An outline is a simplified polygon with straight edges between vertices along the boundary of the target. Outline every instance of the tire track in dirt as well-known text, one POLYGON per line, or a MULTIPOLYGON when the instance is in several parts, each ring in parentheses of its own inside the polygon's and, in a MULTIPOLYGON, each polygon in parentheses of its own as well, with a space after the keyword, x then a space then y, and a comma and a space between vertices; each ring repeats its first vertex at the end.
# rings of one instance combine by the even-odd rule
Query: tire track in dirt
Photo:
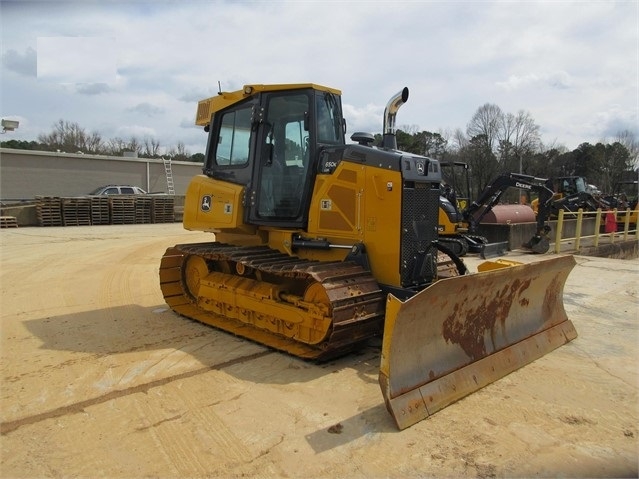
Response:
MULTIPOLYGON (((39 377, 45 374, 49 374, 53 371, 64 369, 74 365, 85 365, 90 368, 97 360, 119 354, 132 353, 147 350, 173 348, 177 345, 190 344, 194 341, 208 334, 208 331, 197 331, 192 333, 162 338, 158 340, 132 346, 127 349, 105 350, 104 352, 88 354, 78 358, 68 359, 59 363, 46 364, 38 369, 9 376, 5 376, 1 378, 4 382, 11 383, 34 377, 39 377)), ((180 347, 181 350, 191 353, 192 350, 184 347, 180 347)))
POLYGON ((152 401, 137 402, 136 406, 140 417, 146 418, 150 424, 142 429, 151 433, 155 448, 180 477, 223 473, 227 462, 239 464, 251 461, 254 457, 251 452, 216 413, 207 405, 203 406, 195 401, 188 388, 174 387, 170 393, 172 403, 179 402, 181 411, 170 410, 152 401), (202 449, 193 447, 192 438, 184 436, 184 426, 186 422, 197 437, 202 449), (217 471, 211 469, 212 465, 221 468, 217 471), (165 412, 172 416, 167 418, 165 412), (207 453, 203 454, 203 448, 207 453))
POLYGON ((138 393, 146 393, 151 389, 163 386, 173 382, 193 377, 214 370, 220 370, 234 365, 261 358, 275 353, 273 351, 267 350, 227 361, 213 366, 209 366, 186 372, 169 377, 156 380, 124 389, 111 391, 105 394, 92 398, 26 417, 10 421, 0 422, 0 436, 6 435, 24 426, 32 425, 50 419, 57 418, 72 414, 82 413, 86 408, 97 405, 123 397, 138 393))

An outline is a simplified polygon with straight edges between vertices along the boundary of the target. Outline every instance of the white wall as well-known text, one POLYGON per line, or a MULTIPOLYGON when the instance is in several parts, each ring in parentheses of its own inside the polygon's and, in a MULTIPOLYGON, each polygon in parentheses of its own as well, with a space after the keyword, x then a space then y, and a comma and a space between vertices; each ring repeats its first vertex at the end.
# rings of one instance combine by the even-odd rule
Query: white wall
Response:
MULTIPOLYGON (((100 186, 108 184, 128 184, 142 187, 150 192, 168 192, 164 164, 161 160, 47 152, 0 148, 0 199, 30 199, 36 196, 79 196, 84 195, 100 186)), ((202 173, 201 163, 181 162, 172 162, 172 171, 176 195, 184 195, 192 177, 202 173)))

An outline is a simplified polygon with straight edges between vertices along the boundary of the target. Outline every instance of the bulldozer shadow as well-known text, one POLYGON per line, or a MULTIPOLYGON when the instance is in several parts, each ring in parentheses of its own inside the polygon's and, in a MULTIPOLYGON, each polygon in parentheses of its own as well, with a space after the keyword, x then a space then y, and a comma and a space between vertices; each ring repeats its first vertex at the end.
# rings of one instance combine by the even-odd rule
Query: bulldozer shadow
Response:
POLYGON ((68 351, 78 353, 86 353, 92 356, 116 356, 128 353, 171 349, 191 352, 201 360, 203 364, 211 364, 211 358, 206 357, 197 346, 213 339, 215 330, 204 327, 198 323, 180 318, 168 310, 167 306, 143 307, 136 304, 46 317, 40 319, 28 320, 24 323, 29 332, 42 341, 39 350, 68 351))
POLYGON ((377 383, 370 375, 379 365, 379 349, 374 340, 363 349, 323 363, 304 360, 220 330, 197 321, 182 317, 169 310, 165 304, 147 308, 136 304, 60 315, 24 321, 25 326, 31 334, 40 340, 39 350, 64 351, 87 354, 84 360, 109 356, 117 357, 127 355, 125 361, 145 360, 145 353, 163 353, 168 356, 177 354, 192 356, 203 368, 214 369, 228 368, 230 373, 251 382, 283 384, 309 381, 343 368, 355 368, 363 381, 377 383), (269 357, 269 365, 253 368, 250 363, 259 358, 269 357), (377 362, 373 367, 369 362, 371 357, 377 362), (140 353, 131 357, 130 353, 140 353), (267 368, 271 372, 263 374, 267 368))
MULTIPOLYGON (((40 343, 35 353, 46 364, 47 376, 52 388, 70 376, 76 376, 75 382, 101 386, 102 396, 89 398, 77 397, 77 404, 95 404, 138 391, 144 391, 219 370, 239 380, 250 383, 280 385, 298 384, 302 395, 335 381, 327 376, 335 375, 337 381, 342 381, 342 374, 354 379, 353 383, 368 395, 380 398, 376 405, 341 420, 338 412, 331 413, 339 425, 331 429, 328 425, 306 436, 309 445, 319 453, 374 432, 397 431, 385 408, 377 383, 380 358, 379 339, 370 341, 359 350, 324 363, 303 360, 235 336, 198 322, 180 317, 162 305, 151 307, 127 305, 110 308, 59 315, 24 321, 26 328, 40 343)), ((33 387, 21 380, 41 373, 43 368, 27 372, 28 367, 17 375, 12 387, 33 387)), ((316 407, 326 410, 338 399, 334 393, 327 393, 325 404, 321 398, 316 407)), ((211 390, 211 398, 219 394, 217 390, 211 390)))

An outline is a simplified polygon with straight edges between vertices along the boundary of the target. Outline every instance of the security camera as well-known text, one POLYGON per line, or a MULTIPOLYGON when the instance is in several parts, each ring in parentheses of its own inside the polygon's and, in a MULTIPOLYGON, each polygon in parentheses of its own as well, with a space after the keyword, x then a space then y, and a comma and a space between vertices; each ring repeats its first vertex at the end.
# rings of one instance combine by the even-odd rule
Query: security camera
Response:
POLYGON ((8 131, 12 131, 19 127, 19 121, 3 119, 2 118, 1 123, 3 133, 8 131))

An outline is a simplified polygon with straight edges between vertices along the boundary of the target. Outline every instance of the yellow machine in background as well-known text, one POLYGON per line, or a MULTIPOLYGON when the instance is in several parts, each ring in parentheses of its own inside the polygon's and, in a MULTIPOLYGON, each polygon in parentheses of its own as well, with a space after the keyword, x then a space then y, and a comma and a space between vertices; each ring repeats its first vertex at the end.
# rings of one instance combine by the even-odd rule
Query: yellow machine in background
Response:
POLYGON ((471 196, 469 168, 467 163, 454 161, 456 162, 440 162, 443 177, 438 216, 438 223, 439 241, 444 244, 453 252, 459 256, 463 256, 467 253, 482 253, 488 240, 476 231, 471 231, 471 226, 462 213, 470 206, 471 196))
MULTIPOLYGON (((567 176, 563 177, 552 177, 548 179, 549 187, 554 193, 550 203, 549 217, 557 218, 559 210, 576 213, 580 208, 584 211, 595 211, 599 209, 605 210, 609 209, 609 205, 601 198, 599 194, 594 194, 589 190, 587 182, 584 177, 576 176, 567 176)), ((539 210, 539 199, 536 198, 531 201, 532 210, 537 214, 539 210)))
POLYGON ((616 183, 614 187, 613 195, 604 198, 612 208, 617 210, 616 223, 617 221, 620 230, 624 229, 626 222, 631 229, 636 229, 638 224, 639 210, 638 200, 639 198, 639 182, 636 180, 621 180, 616 183))
POLYGON ((215 242, 177 245, 168 248, 160 263, 160 284, 166 302, 179 314, 303 358, 323 360, 352 351, 374 336, 383 335, 379 381, 386 404, 400 428, 407 427, 437 410, 574 338, 576 333, 563 308, 562 293, 566 278, 574 263, 573 257, 562 257, 529 265, 508 266, 469 275, 463 262, 455 254, 441 255, 438 239, 438 216, 441 176, 439 161, 396 150, 395 115, 408 98, 408 88, 392 97, 385 108, 383 147, 374 147, 371 133, 353 133, 353 144, 346 144, 340 90, 313 84, 265 85, 255 84, 234 92, 223 92, 199 103, 196 121, 209 135, 203 174, 195 177, 187 190, 184 215, 184 228, 215 233, 215 242))

